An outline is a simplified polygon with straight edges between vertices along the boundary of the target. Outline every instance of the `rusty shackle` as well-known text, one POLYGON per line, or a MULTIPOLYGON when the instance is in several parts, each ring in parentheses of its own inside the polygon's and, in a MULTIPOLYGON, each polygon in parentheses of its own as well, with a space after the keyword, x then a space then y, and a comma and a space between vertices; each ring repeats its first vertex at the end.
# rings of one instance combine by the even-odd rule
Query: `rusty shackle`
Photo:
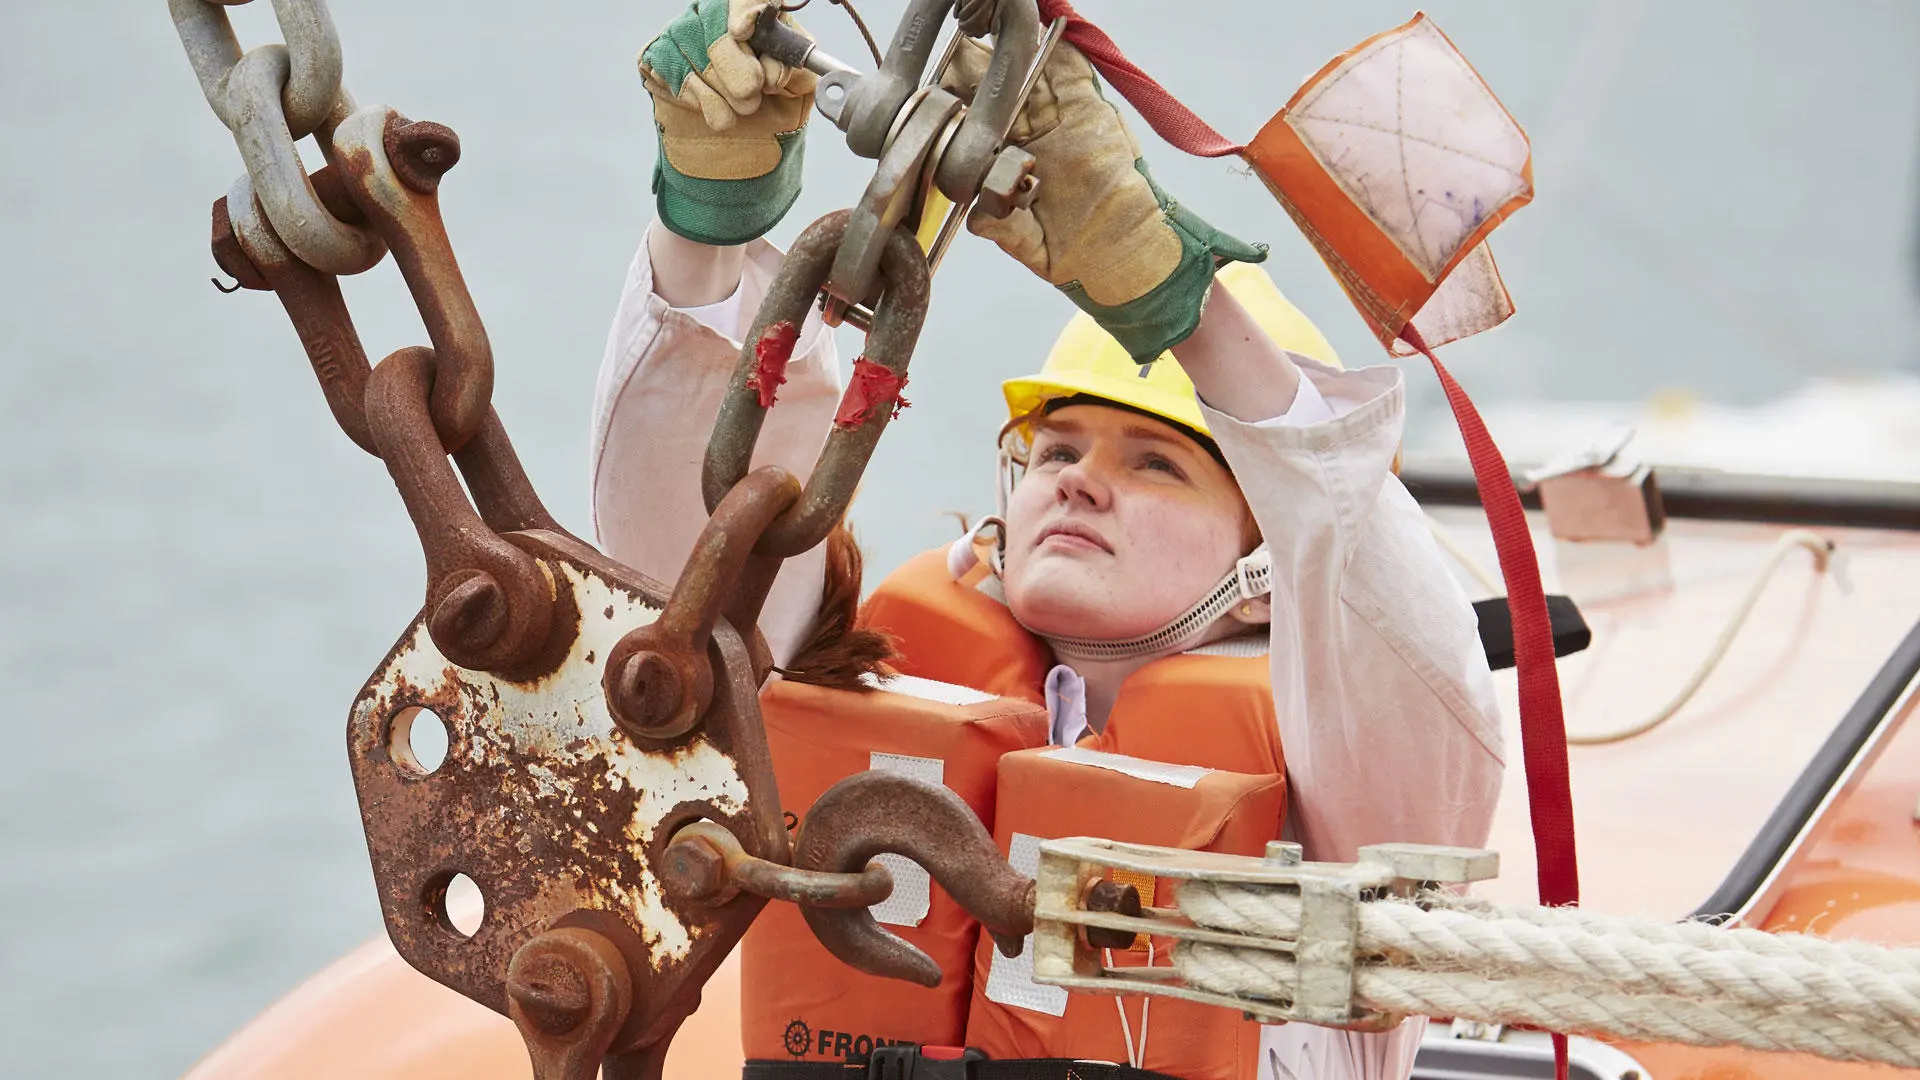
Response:
POLYGON ((716 822, 702 819, 681 828, 666 847, 658 873, 668 893, 684 899, 723 904, 739 892, 809 906, 832 908, 866 908, 886 900, 892 894, 893 875, 879 862, 871 862, 858 872, 846 874, 800 869, 748 854, 734 834, 716 822))
MULTIPOLYGON (((628 735, 643 740, 672 740, 692 732, 708 709, 713 693, 713 670, 708 647, 714 627, 724 613, 734 616, 742 582, 755 583, 759 590, 750 602, 755 615, 772 578, 772 572, 748 573, 753 562, 778 562, 755 557, 754 550, 770 525, 800 497, 800 485, 786 470, 768 465, 749 474, 725 493, 693 548, 659 619, 629 632, 609 651, 601 682, 613 718, 628 735)), ((745 636, 755 632, 751 615, 735 627, 745 636)))
MULTIPOLYGON (((435 644, 447 658, 466 668, 491 671, 513 669, 546 650, 557 597, 552 579, 533 557, 492 531, 468 502, 432 424, 429 412, 430 389, 435 380, 436 356, 432 349, 417 346, 400 349, 375 367, 367 385, 366 416, 373 439, 417 530, 428 568, 428 628, 435 644)), ((499 427, 489 408, 485 420, 499 427)))

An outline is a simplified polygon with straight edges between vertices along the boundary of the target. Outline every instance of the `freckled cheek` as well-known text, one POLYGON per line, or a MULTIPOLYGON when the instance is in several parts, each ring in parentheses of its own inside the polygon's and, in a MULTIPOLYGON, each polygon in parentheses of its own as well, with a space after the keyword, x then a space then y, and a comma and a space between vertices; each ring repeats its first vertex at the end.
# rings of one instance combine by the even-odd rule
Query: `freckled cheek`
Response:
POLYGON ((1189 505, 1187 501, 1160 499, 1138 506, 1127 527, 1128 578, 1164 604, 1188 607, 1211 588, 1241 554, 1239 524, 1210 504, 1189 505))
POLYGON ((1029 475, 1013 490, 1007 509, 1008 535, 1008 550, 1024 550, 1030 542, 1036 529, 1052 502, 1052 490, 1043 479, 1029 475))

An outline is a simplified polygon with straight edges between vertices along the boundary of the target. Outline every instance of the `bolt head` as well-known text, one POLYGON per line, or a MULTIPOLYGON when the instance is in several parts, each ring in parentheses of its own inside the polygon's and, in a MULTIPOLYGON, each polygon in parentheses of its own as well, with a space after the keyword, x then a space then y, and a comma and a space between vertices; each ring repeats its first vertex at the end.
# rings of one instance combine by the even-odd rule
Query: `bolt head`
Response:
POLYGON ((671 722, 680 711, 685 699, 685 686, 678 669, 661 654, 643 649, 628 657, 620 669, 616 686, 617 711, 644 734, 653 735, 671 722))
MULTIPOLYGON (((1114 913, 1139 918, 1144 911, 1138 890, 1134 886, 1109 879, 1099 879, 1088 886, 1084 901, 1086 911, 1114 913)), ((1094 948, 1130 948, 1138 936, 1131 931, 1113 928, 1086 926, 1083 931, 1087 945, 1094 948)))
POLYGON ((508 604, 503 590, 491 575, 477 570, 456 583, 439 601, 429 619, 429 631, 436 645, 451 657, 456 653, 467 656, 482 652, 499 640, 506 630, 508 621, 508 604))
POLYGON ((1038 180, 1033 174, 1035 157, 1020 147, 1006 146, 998 153, 983 180, 977 197, 976 206, 993 218, 1005 218, 1015 209, 1030 208, 1038 192, 1038 180))
POLYGON ((1265 848, 1265 861, 1281 865, 1299 865, 1303 862, 1304 850, 1300 843, 1287 841, 1269 841, 1265 848))
POLYGON ((534 1026, 548 1035, 558 1037, 576 1029, 585 1021, 591 1008, 591 992, 586 975, 560 956, 546 954, 515 960, 510 970, 507 992, 521 1007, 534 1026))
POLYGON ((659 873, 663 887, 668 894, 682 900, 706 900, 718 895, 727 886, 728 876, 723 856, 709 843, 695 836, 678 840, 668 846, 663 855, 659 873))

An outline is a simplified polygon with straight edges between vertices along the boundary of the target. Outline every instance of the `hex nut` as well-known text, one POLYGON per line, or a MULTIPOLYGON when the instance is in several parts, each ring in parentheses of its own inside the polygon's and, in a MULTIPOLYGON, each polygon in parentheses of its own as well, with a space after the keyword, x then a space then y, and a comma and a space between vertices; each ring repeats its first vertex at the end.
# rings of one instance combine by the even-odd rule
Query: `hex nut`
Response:
POLYGON ((1030 208, 1038 192, 1038 180, 1033 174, 1035 158, 1020 147, 1006 146, 998 153, 983 180, 977 197, 976 206, 991 217, 1004 218, 1017 208, 1030 208))

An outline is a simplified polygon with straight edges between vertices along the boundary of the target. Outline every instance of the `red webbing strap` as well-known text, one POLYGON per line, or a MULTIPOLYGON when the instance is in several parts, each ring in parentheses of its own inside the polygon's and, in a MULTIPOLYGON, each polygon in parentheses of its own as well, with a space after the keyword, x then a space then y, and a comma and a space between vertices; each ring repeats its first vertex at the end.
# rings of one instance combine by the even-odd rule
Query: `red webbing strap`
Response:
MULTIPOLYGON (((1508 467, 1470 399, 1409 322, 1399 336, 1428 358, 1446 395, 1463 438, 1495 544, 1508 599, 1513 628, 1524 761, 1537 863, 1537 885, 1540 902, 1551 907, 1578 903, 1578 874, 1563 712, 1548 611, 1530 531, 1508 467)), ((1568 1080, 1566 1036, 1552 1033, 1557 1080, 1568 1080)))
POLYGON ((1530 531, 1508 467, 1470 399, 1409 323, 1401 331, 1400 337, 1428 358, 1446 395, 1461 432, 1493 536, 1513 622, 1524 759, 1537 860, 1537 885, 1541 903, 1554 907, 1578 902, 1578 878, 1563 714, 1548 611, 1530 531))
POLYGON ((1079 15, 1067 0, 1037 0, 1041 20, 1048 22, 1063 16, 1067 21, 1063 34, 1137 111, 1153 130, 1166 142, 1194 156, 1220 157, 1242 152, 1244 145, 1230 141, 1185 106, 1155 80, 1128 59, 1105 32, 1079 15))

